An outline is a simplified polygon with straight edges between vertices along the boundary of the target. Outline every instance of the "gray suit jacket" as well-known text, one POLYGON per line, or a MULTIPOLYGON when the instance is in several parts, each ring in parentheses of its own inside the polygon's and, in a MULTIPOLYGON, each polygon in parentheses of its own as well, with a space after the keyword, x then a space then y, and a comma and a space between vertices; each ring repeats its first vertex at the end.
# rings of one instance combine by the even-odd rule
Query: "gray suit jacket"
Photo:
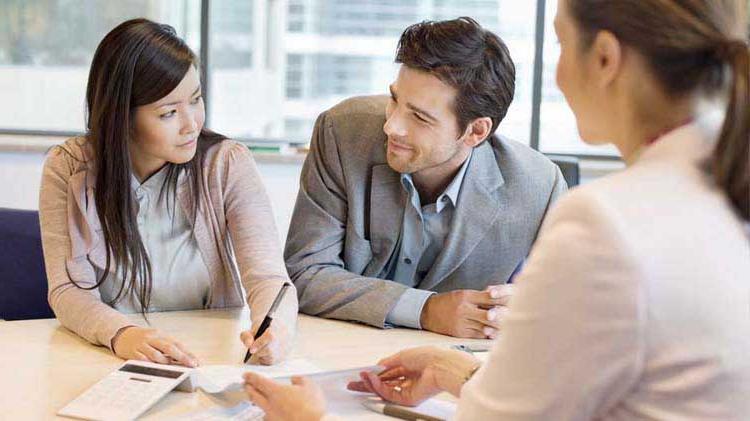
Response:
MULTIPOLYGON (((321 114, 316 123, 309 152, 302 170, 299 191, 286 243, 285 260, 290 277, 297 287, 301 312, 324 317, 357 321, 382 328, 387 315, 407 286, 383 278, 397 250, 407 196, 400 182, 400 176, 386 162, 384 125, 387 96, 350 98, 321 114)), ((505 139, 493 138, 476 147, 465 176, 451 227, 440 256, 417 288, 441 292, 462 289, 484 289, 487 285, 505 283, 516 267, 528 253, 550 204, 567 188, 559 169, 546 157, 524 145, 505 139)))

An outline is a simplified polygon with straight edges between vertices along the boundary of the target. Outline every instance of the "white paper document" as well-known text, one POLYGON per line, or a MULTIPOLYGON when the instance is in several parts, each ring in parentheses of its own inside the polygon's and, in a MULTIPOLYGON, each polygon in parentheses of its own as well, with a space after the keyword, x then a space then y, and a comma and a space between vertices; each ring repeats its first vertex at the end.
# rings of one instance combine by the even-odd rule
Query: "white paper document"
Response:
MULTIPOLYGON (((308 376, 321 387, 326 398, 328 412, 350 421, 384 420, 391 418, 367 409, 362 405, 363 401, 373 399, 372 394, 349 391, 346 387, 348 382, 359 379, 359 373, 363 371, 380 372, 383 367, 371 366, 335 371, 326 371, 304 359, 287 360, 278 366, 257 366, 245 365, 229 366, 223 365, 205 366, 194 370, 194 374, 191 378, 194 390, 199 389, 214 396, 220 406, 189 414, 183 415, 181 419, 192 421, 227 420, 235 421, 244 420, 260 420, 263 414, 259 408, 245 401, 244 392, 240 392, 243 383, 242 374, 248 371, 253 371, 275 379, 282 383, 288 383, 291 376, 298 375, 308 376)), ((440 400, 430 399, 414 409, 421 413, 449 420, 455 411, 455 403, 440 400)))
POLYGON ((185 388, 190 391, 200 389, 206 393, 212 394, 241 389, 244 382, 242 377, 245 372, 251 371, 272 378, 277 378, 315 374, 325 371, 316 365, 305 359, 292 359, 273 366, 249 365, 208 365, 197 368, 191 373, 190 384, 185 388))
MULTIPOLYGON (((359 379, 359 373, 363 371, 378 372, 382 371, 383 367, 371 366, 339 371, 315 374, 310 377, 321 387, 326 398, 328 412, 336 415, 348 421, 361 421, 393 419, 365 408, 362 403, 367 400, 373 399, 373 395, 368 393, 353 392, 346 388, 348 382, 359 379)), ((452 418, 456 408, 455 403, 433 398, 428 400, 416 407, 411 409, 424 414, 447 420, 452 418)))

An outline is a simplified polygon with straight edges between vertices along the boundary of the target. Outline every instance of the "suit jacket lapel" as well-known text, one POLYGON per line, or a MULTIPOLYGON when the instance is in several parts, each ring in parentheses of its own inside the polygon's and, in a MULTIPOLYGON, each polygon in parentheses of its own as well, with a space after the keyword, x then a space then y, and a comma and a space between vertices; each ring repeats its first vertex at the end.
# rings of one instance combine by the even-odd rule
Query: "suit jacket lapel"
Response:
POLYGON ((371 276, 377 276, 389 261, 399 240, 403 219, 406 196, 400 181, 400 175, 394 171, 386 164, 380 164, 373 167, 372 173, 370 199, 370 235, 374 261, 367 269, 371 276))
POLYGON ((419 289, 430 289, 437 285, 455 270, 469 255, 484 236, 487 230, 504 211, 506 204, 501 203, 496 192, 503 185, 504 180, 496 162, 493 150, 489 143, 485 142, 475 149, 467 170, 460 192, 457 207, 454 211, 452 224, 443 248, 430 271, 420 284, 419 289))

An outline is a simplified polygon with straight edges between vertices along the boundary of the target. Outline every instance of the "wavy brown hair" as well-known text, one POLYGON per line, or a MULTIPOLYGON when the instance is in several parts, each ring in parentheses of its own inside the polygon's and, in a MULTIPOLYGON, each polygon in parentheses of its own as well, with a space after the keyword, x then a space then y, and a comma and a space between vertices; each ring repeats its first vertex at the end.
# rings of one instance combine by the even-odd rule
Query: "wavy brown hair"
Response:
POLYGON ((747 41, 747 5, 745 0, 567 0, 568 10, 581 31, 584 48, 590 47, 597 32, 603 30, 613 33, 620 41, 636 50, 645 57, 653 73, 669 95, 678 98, 701 89, 712 94, 728 88, 728 103, 725 119, 718 142, 708 165, 715 181, 726 193, 740 216, 745 220, 750 220, 750 52, 747 41))
MULTIPOLYGON (((143 315, 149 308, 152 285, 151 265, 137 225, 136 204, 131 186, 131 159, 128 146, 133 139, 135 108, 152 103, 164 97, 177 87, 191 66, 197 67, 197 57, 170 26, 143 19, 134 19, 123 22, 106 35, 97 48, 91 65, 86 94, 87 113, 86 120, 86 140, 94 147, 93 168, 96 174, 94 199, 107 251, 105 270, 94 286, 85 289, 97 289, 105 280, 112 266, 123 281, 110 306, 129 296, 136 298, 143 315)), ((206 149, 226 138, 204 128, 199 135, 194 159, 182 164, 167 163, 167 175, 159 197, 166 193, 167 202, 175 206, 177 180, 182 172, 189 178, 190 192, 195 199, 191 217, 194 226, 200 200, 204 158, 206 149)))

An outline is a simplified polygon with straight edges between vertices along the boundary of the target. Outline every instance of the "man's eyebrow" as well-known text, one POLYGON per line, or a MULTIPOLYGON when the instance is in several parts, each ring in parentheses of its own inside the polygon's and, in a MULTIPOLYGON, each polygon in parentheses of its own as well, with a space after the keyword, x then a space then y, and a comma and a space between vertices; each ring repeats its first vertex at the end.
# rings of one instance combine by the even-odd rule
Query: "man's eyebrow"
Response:
MULTIPOLYGON (((428 112, 412 104, 407 102, 406 106, 410 109, 422 115, 427 119, 434 122, 439 120, 428 112)), ((397 96, 391 84, 389 89, 391 96, 397 102, 397 96)))
POLYGON ((437 118, 436 118, 426 111, 410 103, 406 103, 407 107, 416 112, 422 115, 427 119, 432 121, 433 122, 437 121, 437 118))
MULTIPOLYGON (((181 102, 179 101, 174 101, 172 102, 171 102, 159 105, 157 106, 160 107, 174 105, 178 104, 181 102)), ((201 89, 201 88, 200 84, 190 96, 191 97, 195 96, 201 89)))

